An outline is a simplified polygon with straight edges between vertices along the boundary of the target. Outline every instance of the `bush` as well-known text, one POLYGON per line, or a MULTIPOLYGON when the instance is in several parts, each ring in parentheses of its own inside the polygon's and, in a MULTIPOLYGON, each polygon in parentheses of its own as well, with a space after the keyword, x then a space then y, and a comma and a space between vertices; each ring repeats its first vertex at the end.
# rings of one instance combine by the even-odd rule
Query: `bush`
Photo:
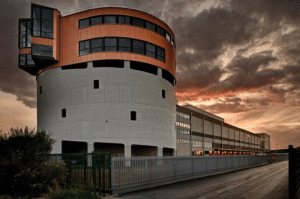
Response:
POLYGON ((35 132, 25 127, 25 129, 11 129, 10 135, 0 135, 0 181, 1 185, 0 194, 8 194, 16 196, 23 196, 32 197, 39 196, 47 190, 47 183, 50 179, 45 180, 43 173, 47 173, 50 167, 45 164, 50 155, 54 141, 45 131, 39 132, 35 132))
POLYGON ((93 191, 89 188, 80 186, 76 187, 60 188, 62 187, 56 186, 56 189, 53 191, 49 191, 51 192, 47 195, 47 199, 86 199, 98 199, 98 197, 95 191, 93 191))

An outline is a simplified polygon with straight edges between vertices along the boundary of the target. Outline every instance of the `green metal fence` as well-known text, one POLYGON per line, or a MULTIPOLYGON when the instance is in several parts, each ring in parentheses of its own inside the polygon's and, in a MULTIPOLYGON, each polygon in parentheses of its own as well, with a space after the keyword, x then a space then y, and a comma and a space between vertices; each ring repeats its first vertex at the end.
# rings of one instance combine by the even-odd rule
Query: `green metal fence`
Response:
POLYGON ((67 169, 67 183, 70 185, 81 185, 93 188, 103 193, 111 193, 111 153, 107 152, 93 152, 91 153, 83 153, 61 154, 52 154, 49 161, 53 161, 53 160, 65 162, 67 169))

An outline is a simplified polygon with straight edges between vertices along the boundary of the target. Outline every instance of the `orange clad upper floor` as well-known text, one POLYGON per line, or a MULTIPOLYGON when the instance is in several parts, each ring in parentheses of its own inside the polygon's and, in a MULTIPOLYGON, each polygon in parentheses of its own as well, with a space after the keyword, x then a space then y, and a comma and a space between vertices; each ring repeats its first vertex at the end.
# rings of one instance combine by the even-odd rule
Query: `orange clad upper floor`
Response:
MULTIPOLYGON (((37 45, 53 46, 53 55, 50 64, 45 64, 45 62, 38 62, 45 57, 40 57, 33 55, 32 57, 36 64, 43 63, 38 67, 37 74, 47 69, 91 61, 113 59, 122 60, 137 61, 155 65, 170 72, 175 78, 176 72, 175 62, 176 58, 175 45, 175 36, 171 29, 161 20, 151 15, 141 11, 123 8, 109 7, 111 8, 100 8, 85 11, 62 17, 58 10, 53 10, 53 38, 43 38, 32 34, 31 39, 32 46, 37 45), (101 49, 101 52, 97 51, 91 51, 91 49, 86 53, 82 53, 82 48, 92 48, 95 42, 101 41, 103 45, 111 45, 107 39, 112 37, 117 47, 107 50, 101 49), (104 16, 115 16, 119 23, 119 16, 126 16, 131 22, 126 24, 116 23, 105 23, 104 16), (131 41, 131 51, 124 51, 120 50, 121 41, 131 41), (138 44, 144 44, 144 53, 136 52, 132 50, 135 41, 138 49, 138 44), (146 27, 146 23, 156 27, 165 30, 164 35, 146 27), (101 23, 96 25, 90 23, 93 17, 103 18, 101 23), (138 25, 133 24, 132 20, 144 23, 145 28, 138 25), (79 25, 81 21, 89 21, 90 24, 86 26, 79 25), (147 52, 149 46, 150 51, 152 47, 155 51, 153 55, 147 52), (163 58, 158 56, 163 53, 163 58)), ((32 53, 33 49, 29 50, 25 48, 19 48, 19 54, 23 54, 32 53)), ((109 48, 105 46, 105 49, 109 48)))

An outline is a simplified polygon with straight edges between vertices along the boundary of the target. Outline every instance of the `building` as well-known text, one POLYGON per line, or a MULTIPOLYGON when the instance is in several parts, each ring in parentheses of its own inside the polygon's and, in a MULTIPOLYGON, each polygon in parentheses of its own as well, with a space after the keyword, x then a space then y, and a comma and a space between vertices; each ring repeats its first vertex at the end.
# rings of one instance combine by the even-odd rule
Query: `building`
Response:
MULTIPOLYGON (((31 4, 31 18, 19 20, 19 68, 37 77, 37 108, 38 130, 46 130, 56 141, 53 147, 52 153, 72 153, 76 152, 109 151, 116 156, 154 156, 189 155, 252 154, 259 151, 262 143, 260 136, 225 123, 224 119, 192 106, 176 106, 175 90, 176 80, 176 67, 175 63, 176 51, 175 35, 168 25, 156 17, 138 10, 114 7, 92 9, 64 16, 56 9, 38 5, 31 4)), ((265 139, 264 143, 269 142, 265 139)))
POLYGON ((270 150, 270 137, 269 135, 265 133, 261 133, 260 135, 259 133, 260 137, 261 144, 260 147, 262 152, 269 152, 270 150))
POLYGON ((64 153, 102 151, 111 151, 114 155, 129 156, 156 155, 154 156, 174 155, 176 147, 176 135, 175 128, 176 116, 175 81, 176 70, 175 63, 175 35, 168 25, 156 17, 141 11, 114 7, 93 9, 65 16, 61 16, 60 12, 55 9, 38 5, 32 3, 31 10, 31 19, 19 19, 19 67, 29 73, 36 76, 37 84, 37 105, 38 131, 43 129, 49 132, 56 141, 53 148, 52 153, 64 153))

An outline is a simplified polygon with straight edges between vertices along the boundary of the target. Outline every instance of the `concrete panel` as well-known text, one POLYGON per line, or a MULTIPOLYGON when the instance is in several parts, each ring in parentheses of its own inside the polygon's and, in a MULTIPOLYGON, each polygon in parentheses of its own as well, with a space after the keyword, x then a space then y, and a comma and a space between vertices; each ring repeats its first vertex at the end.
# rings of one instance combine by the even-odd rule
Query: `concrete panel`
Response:
POLYGON ((240 135, 239 130, 235 130, 235 140, 240 140, 240 135))
POLYGON ((220 136, 221 138, 221 125, 217 124, 214 124, 214 135, 216 136, 220 136))
POLYGON ((191 154, 191 148, 190 144, 186 144, 178 143, 176 145, 176 149, 177 155, 175 156, 190 156, 191 154))
POLYGON ((229 129, 229 139, 234 139, 234 129, 230 128, 229 129))
POLYGON ((228 127, 222 126, 222 133, 224 138, 228 138, 228 127))
POLYGON ((208 121, 204 120, 204 133, 206 134, 213 135, 213 123, 208 121))

